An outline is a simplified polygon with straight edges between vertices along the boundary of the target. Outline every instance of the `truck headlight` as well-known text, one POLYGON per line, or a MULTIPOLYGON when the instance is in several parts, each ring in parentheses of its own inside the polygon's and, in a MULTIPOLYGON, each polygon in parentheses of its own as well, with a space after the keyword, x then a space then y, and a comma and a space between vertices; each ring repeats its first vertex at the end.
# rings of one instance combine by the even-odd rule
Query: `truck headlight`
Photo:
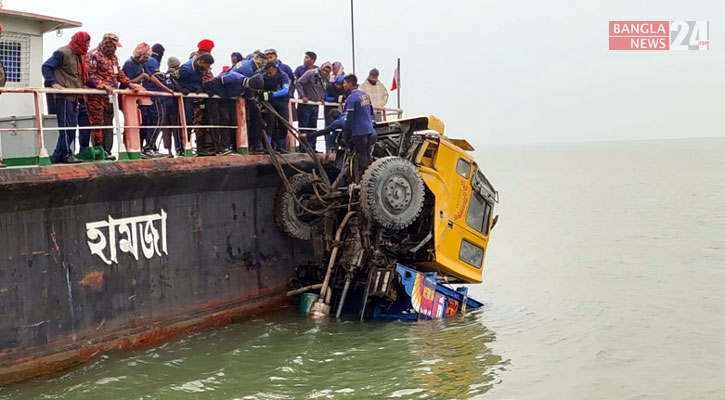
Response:
POLYGON ((484 254, 484 249, 464 239, 463 239, 461 243, 459 254, 459 259, 477 268, 481 268, 484 254))

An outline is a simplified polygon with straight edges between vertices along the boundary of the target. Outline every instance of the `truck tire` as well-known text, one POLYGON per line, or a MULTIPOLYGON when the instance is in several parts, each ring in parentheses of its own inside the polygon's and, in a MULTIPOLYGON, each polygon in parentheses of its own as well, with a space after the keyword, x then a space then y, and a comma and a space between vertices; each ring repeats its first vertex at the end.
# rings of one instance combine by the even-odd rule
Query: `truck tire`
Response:
POLYGON ((312 174, 304 173, 300 173, 289 178, 289 190, 283 185, 278 189, 275 199, 275 219, 279 227, 286 233, 295 238, 303 240, 311 240, 319 230, 320 226, 320 216, 312 216, 302 210, 294 197, 304 204, 306 200, 314 196, 313 185, 315 178, 312 174))
POLYGON ((416 219, 420 213, 424 204, 425 190, 423 181, 415 165, 402 157, 389 156, 376 160, 367 168, 362 177, 360 190, 361 206, 364 215, 385 228, 399 230, 411 225, 416 219))

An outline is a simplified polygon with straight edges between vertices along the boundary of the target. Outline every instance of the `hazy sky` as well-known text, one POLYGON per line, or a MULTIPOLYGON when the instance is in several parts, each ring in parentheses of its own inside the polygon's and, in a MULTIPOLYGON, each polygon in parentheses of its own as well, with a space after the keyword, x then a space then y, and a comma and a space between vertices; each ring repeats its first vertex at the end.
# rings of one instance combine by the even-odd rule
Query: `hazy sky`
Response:
MULTIPOLYGON (((722 1, 672 0, 642 1, 606 0, 488 1, 356 0, 355 5, 356 47, 356 73, 362 78, 372 66, 380 69, 383 83, 389 88, 397 56, 402 59, 402 105, 407 115, 433 113, 444 119, 449 136, 464 137, 475 145, 691 137, 725 137, 725 7, 722 1), (608 20, 710 20, 710 51, 608 51, 608 20)), ((249 52, 270 47, 276 48, 282 60, 294 68, 301 63, 305 50, 318 52, 318 62, 342 60, 347 72, 351 72, 349 0, 242 1, 88 1, 4 0, 5 8, 50 15, 81 21, 96 43, 105 31, 118 34, 124 46, 119 52, 120 60, 126 60, 138 42, 161 43, 167 48, 166 55, 185 59, 202 37, 214 40, 215 71, 228 64, 231 51, 249 52)), ((54 32, 45 35, 45 56, 68 41, 73 31, 66 31, 59 39, 54 32)), ((391 92, 390 105, 395 106, 395 92, 391 92)))

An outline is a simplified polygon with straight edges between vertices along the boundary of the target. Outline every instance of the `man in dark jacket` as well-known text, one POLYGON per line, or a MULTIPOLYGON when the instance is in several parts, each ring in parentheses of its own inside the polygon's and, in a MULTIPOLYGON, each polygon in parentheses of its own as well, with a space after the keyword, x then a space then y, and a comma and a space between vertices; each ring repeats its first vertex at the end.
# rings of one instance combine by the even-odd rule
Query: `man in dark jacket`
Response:
MULTIPOLYGON (((203 91, 209 94, 217 95, 226 99, 235 98, 242 96, 246 99, 247 106, 247 110, 252 109, 258 111, 254 114, 249 115, 249 121, 255 125, 260 127, 258 135, 262 136, 261 130, 263 124, 260 113, 257 106, 254 101, 254 91, 259 91, 264 89, 264 78, 259 74, 255 74, 249 78, 233 70, 230 70, 216 77, 211 81, 204 84, 203 91)), ((261 146, 263 138, 259 137, 255 137, 256 131, 250 129, 248 124, 248 135, 249 143, 257 143, 257 146, 261 146)), ((227 153, 227 149, 223 149, 223 153, 227 153)))
POLYGON ((377 138, 372 122, 373 116, 373 112, 372 103, 369 95, 358 88, 357 79, 355 75, 351 74, 344 77, 343 86, 348 95, 345 107, 346 119, 343 135, 347 143, 353 147, 356 153, 356 163, 355 178, 357 182, 365 170, 372 163, 371 150, 377 138))
MULTIPOLYGON (((185 94, 201 92, 203 80, 214 61, 213 55, 205 53, 191 59, 182 65, 176 73, 175 77, 180 87, 181 92, 185 94)), ((206 130, 195 130, 197 137, 197 151, 199 155, 211 155, 216 154, 207 145, 209 142, 205 136, 206 130)), ((185 121, 188 127, 192 125, 194 118, 194 103, 192 98, 184 98, 184 105, 185 121)))
MULTIPOLYGON (((69 44, 59 48, 41 67, 42 74, 46 85, 56 89, 71 88, 80 88, 84 87, 88 78, 88 68, 86 56, 90 42, 90 35, 85 32, 78 32, 73 35, 69 44)), ((80 95, 63 94, 55 96, 57 122, 59 128, 76 128, 78 124, 78 116, 80 95)), ((54 151, 50 158, 52 163, 77 163, 82 162, 73 155, 73 145, 75 138, 75 129, 59 131, 58 140, 54 151)))
MULTIPOLYGON (((263 100, 268 102, 279 115, 287 121, 289 120, 289 94, 290 80, 286 73, 281 70, 275 63, 270 61, 264 68, 264 91, 262 95, 263 100)), ((265 118, 267 133, 270 142, 273 148, 281 153, 287 153, 286 146, 287 128, 273 112, 267 111, 265 118)))
MULTIPOLYGON (((249 151, 254 154, 257 153, 263 153, 262 141, 263 139, 263 121, 261 113, 257 105, 251 100, 254 97, 245 92, 247 123, 249 144, 249 151)), ((252 77, 264 67, 268 62, 266 56, 261 53, 254 53, 252 57, 242 61, 239 67, 234 67, 229 70, 235 72, 247 77, 252 77)))

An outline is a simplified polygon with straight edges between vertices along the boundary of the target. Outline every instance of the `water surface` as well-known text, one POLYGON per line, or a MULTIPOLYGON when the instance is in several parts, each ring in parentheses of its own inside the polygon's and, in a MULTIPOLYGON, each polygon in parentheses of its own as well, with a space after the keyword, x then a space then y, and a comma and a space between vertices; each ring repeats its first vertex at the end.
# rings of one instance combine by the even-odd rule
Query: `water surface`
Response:
POLYGON ((446 321, 371 323, 313 323, 290 311, 195 335, 150 350, 111 353, 68 372, 0 389, 0 399, 241 399, 390 398, 413 399, 725 399, 725 223, 725 140, 704 139, 515 147, 480 148, 476 157, 501 195, 499 225, 494 229, 482 285, 472 287, 473 296, 487 303, 483 310, 446 321))

